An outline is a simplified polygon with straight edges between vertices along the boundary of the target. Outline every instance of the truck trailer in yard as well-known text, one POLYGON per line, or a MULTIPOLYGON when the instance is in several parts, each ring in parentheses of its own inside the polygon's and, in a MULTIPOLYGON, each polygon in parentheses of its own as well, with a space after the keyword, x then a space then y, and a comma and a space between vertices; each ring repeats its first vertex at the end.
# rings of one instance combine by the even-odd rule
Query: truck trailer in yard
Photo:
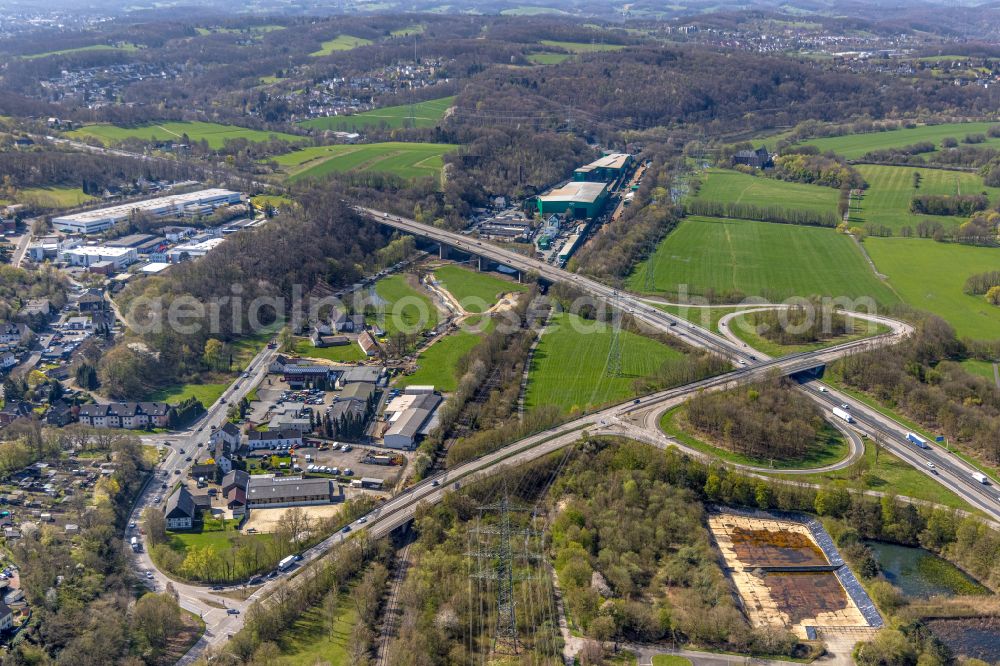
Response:
POLYGON ((906 434, 906 440, 913 444, 919 448, 924 449, 928 449, 930 448, 926 440, 915 434, 916 433, 908 432, 906 434))
POLYGON ((853 423, 854 421, 853 417, 845 410, 839 407, 834 407, 832 410, 832 414, 848 423, 853 423))

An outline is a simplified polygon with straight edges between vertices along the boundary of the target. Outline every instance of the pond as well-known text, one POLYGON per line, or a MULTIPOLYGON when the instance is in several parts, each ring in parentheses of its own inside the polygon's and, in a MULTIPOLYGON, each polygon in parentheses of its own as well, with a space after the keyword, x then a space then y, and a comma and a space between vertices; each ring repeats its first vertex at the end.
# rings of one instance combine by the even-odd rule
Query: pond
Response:
POLYGON ((926 598, 936 595, 965 595, 990 594, 989 590, 947 561, 922 548, 908 547, 880 542, 868 542, 867 544, 874 554, 886 579, 901 590, 908 596, 918 598, 926 598))

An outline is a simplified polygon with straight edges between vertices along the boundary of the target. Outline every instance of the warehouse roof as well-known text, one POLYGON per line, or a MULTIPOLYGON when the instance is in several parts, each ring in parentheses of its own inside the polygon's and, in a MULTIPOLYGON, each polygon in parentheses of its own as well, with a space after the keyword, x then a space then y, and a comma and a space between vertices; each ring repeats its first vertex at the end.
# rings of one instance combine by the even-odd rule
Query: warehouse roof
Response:
POLYGON ((596 160, 587 165, 581 167, 576 171, 589 171, 600 168, 623 169, 631 155, 624 153, 611 153, 596 160))
POLYGON ((58 220, 95 221, 118 217, 123 218, 129 216, 133 210, 146 211, 152 211, 169 207, 183 207, 190 204, 197 204, 207 199, 232 196, 238 194, 232 191, 216 188, 210 188, 203 190, 128 203, 99 209, 61 216, 58 220))
POLYGON ((282 499, 321 496, 331 496, 331 480, 326 478, 305 479, 301 477, 275 477, 271 475, 252 475, 249 480, 247 491, 247 500, 276 499, 282 499))
POLYGON ((604 193, 606 187, 606 183, 588 182, 581 182, 573 181, 565 185, 551 190, 546 194, 540 196, 540 200, 548 202, 570 202, 593 203, 604 193))

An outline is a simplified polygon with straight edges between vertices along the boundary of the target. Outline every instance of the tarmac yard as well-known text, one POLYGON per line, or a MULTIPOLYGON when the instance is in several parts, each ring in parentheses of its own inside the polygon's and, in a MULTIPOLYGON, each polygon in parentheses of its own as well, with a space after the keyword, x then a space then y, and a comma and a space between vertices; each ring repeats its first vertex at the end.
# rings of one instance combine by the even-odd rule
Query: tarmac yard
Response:
POLYGON ((737 591, 750 622, 755 626, 785 627, 803 638, 807 637, 806 627, 869 627, 868 622, 845 590, 827 556, 815 541, 806 526, 795 522, 721 513, 708 517, 709 528, 725 562, 725 568, 737 591))

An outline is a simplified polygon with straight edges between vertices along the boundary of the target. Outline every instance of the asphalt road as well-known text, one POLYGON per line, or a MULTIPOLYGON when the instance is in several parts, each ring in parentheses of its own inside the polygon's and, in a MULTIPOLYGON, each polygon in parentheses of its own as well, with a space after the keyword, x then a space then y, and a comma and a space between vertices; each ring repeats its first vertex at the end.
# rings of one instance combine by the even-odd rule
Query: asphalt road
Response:
MULTIPOLYGON (((888 334, 773 360, 745 345, 661 311, 634 296, 521 255, 431 227, 368 209, 359 211, 390 226, 439 241, 471 253, 482 255, 521 270, 536 273, 549 280, 572 283, 584 292, 615 305, 651 327, 685 339, 689 344, 716 352, 733 362, 735 371, 588 414, 431 477, 388 500, 353 526, 351 531, 337 533, 302 553, 304 559, 295 570, 319 559, 343 541, 362 531, 372 538, 383 537, 411 520, 419 503, 438 503, 445 493, 477 479, 543 457, 577 441, 585 429, 592 434, 624 434, 658 445, 663 436, 658 427, 659 416, 700 390, 720 390, 777 373, 788 375, 811 369, 863 348, 896 343, 911 330, 908 325, 884 318, 880 320, 892 328, 888 334)), ((971 481, 971 470, 957 458, 935 448, 920 452, 901 440, 904 427, 834 390, 820 391, 816 382, 810 382, 803 387, 809 396, 827 408, 848 403, 855 420, 849 427, 873 437, 876 432, 890 451, 927 473, 929 480, 942 483, 992 517, 1000 517, 992 488, 971 481), (933 474, 926 463, 933 460, 939 474, 933 474)), ((203 613, 209 630, 181 663, 191 663, 207 646, 218 645, 243 625, 243 612, 255 601, 266 603, 278 587, 299 585, 293 571, 264 583, 245 602, 236 602, 201 586, 175 584, 185 608, 203 613), (228 615, 222 605, 242 611, 239 615, 228 615)), ((223 423, 227 406, 216 402, 194 431, 167 438, 190 451, 197 442, 207 440, 210 426, 223 423)), ((240 381, 223 396, 229 400, 238 399, 263 377, 275 350, 265 350, 253 361, 253 379, 240 381)), ((175 479, 174 469, 184 472, 189 465, 178 453, 171 453, 162 465, 168 476, 175 479)), ((153 569, 145 553, 136 558, 137 569, 153 569)), ((169 579, 154 570, 153 584, 161 590, 169 579)), ((161 490, 156 482, 144 497, 143 507, 161 490)))

